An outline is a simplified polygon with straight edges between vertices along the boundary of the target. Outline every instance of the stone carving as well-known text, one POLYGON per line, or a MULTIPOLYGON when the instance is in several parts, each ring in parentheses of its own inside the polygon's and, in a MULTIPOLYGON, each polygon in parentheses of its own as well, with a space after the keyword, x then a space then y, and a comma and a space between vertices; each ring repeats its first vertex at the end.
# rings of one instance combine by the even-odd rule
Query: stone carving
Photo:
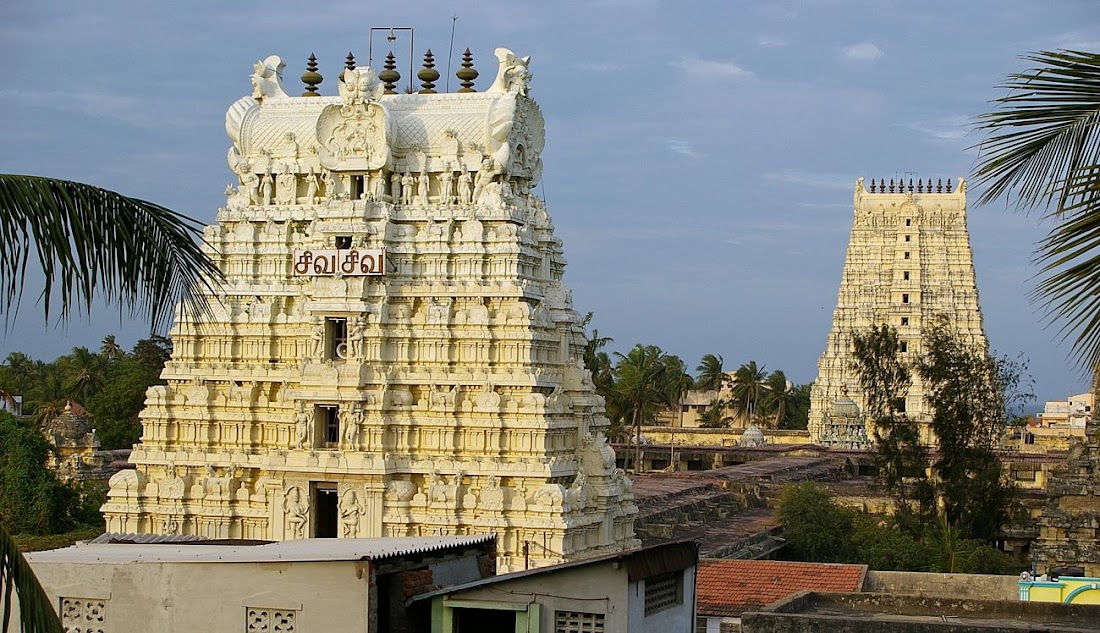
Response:
POLYGON ((415 483, 405 480, 396 479, 388 482, 386 486, 386 492, 388 496, 398 503, 406 504, 410 502, 417 493, 417 487, 415 483))
POLYGON ((566 489, 559 484, 544 484, 535 492, 534 503, 554 510, 560 510, 564 508, 566 496, 566 489))
POLYGON ((472 203, 472 177, 470 171, 462 170, 458 179, 458 191, 457 200, 458 204, 467 205, 472 203))
POLYGON ((376 101, 382 96, 384 89, 374 70, 368 67, 345 70, 340 76, 338 83, 338 92, 346 106, 362 105, 376 101))
POLYGON ((495 473, 488 476, 486 483, 482 488, 478 500, 478 508, 484 510, 498 511, 503 510, 504 504, 504 492, 500 485, 500 479, 495 473))
POLYGON ((491 383, 486 383, 481 392, 477 395, 476 402, 477 410, 484 412, 499 412, 501 400, 501 396, 496 391, 491 383))
POLYGON ((401 174, 395 171, 391 174, 390 183, 391 181, 390 193, 390 197, 393 204, 398 204, 402 202, 402 186, 403 178, 401 174))
POLYGON ((359 442, 360 427, 362 419, 362 411, 358 408, 352 410, 348 407, 340 407, 338 415, 340 427, 343 433, 343 440, 344 448, 351 450, 358 450, 359 442))
POLYGON ((296 203, 296 194, 297 180, 295 175, 290 172, 290 168, 284 165, 282 172, 277 179, 278 202, 282 205, 290 205, 296 203))
POLYGON ((305 529, 308 524, 309 517, 308 516, 309 511, 308 506, 304 501, 301 487, 295 485, 287 489, 284 498, 284 510, 291 538, 300 539, 305 538, 305 529))
POLYGON ((339 504, 339 512, 343 538, 354 538, 358 536, 359 531, 360 517, 363 513, 364 509, 355 490, 353 489, 347 489, 341 496, 339 504))
POLYGON ((295 437, 293 445, 293 448, 301 449, 306 447, 312 434, 313 416, 310 411, 307 411, 304 404, 299 403, 296 415, 295 437))
POLYGON ((106 601, 93 599, 62 597, 58 616, 60 620, 62 630, 68 633, 104 633, 108 630, 108 622, 106 616, 106 601))
POLYGON ((529 69, 530 56, 519 58, 509 49, 501 47, 495 49, 494 53, 499 62, 498 71, 494 82, 486 92, 494 92, 518 94, 527 96, 532 75, 529 69))
POLYGON ((273 188, 274 188, 272 175, 265 173, 260 175, 261 203, 265 206, 270 206, 273 201, 273 188))
POLYGON ((251 97, 261 104, 265 99, 280 98, 289 98, 282 86, 282 72, 286 65, 278 55, 272 55, 254 64, 254 73, 249 77, 253 88, 251 97))
POLYGON ((315 205, 319 203, 318 192, 318 179, 313 169, 311 167, 306 178, 306 194, 305 198, 307 204, 315 205))
POLYGON ((440 189, 439 204, 448 205, 453 204, 454 200, 454 174, 449 164, 447 164, 444 171, 439 176, 439 183, 440 189))
POLYGON ((411 205, 413 201, 415 180, 409 172, 405 171, 404 175, 401 178, 401 184, 400 188, 402 196, 402 203, 405 205, 411 205))
POLYGON ((417 203, 426 207, 429 203, 429 197, 430 181, 427 172, 421 171, 417 179, 417 203))

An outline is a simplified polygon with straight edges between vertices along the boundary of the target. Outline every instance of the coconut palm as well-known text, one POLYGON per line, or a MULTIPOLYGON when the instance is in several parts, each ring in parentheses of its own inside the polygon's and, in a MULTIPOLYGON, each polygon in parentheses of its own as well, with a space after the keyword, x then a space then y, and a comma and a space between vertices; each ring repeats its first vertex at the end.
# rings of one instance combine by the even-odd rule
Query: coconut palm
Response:
POLYGON ((764 391, 764 387, 767 374, 764 367, 758 367, 755 361, 750 361, 738 368, 734 374, 731 385, 731 400, 736 410, 745 418, 751 422, 764 391))
POLYGON ((728 428, 734 419, 724 414, 728 405, 727 402, 719 398, 715 398, 711 402, 699 415, 699 422, 701 427, 706 428, 728 428))
MULTIPOLYGON (((57 311, 64 321, 75 306, 89 312, 95 298, 115 301, 125 313, 149 316, 153 330, 161 329, 172 315, 175 304, 180 303, 198 320, 208 313, 207 296, 217 296, 212 290, 224 279, 215 263, 206 256, 196 238, 201 238, 201 225, 194 220, 158 205, 81 183, 32 176, 0 175, 0 273, 0 312, 9 317, 16 311, 23 292, 29 260, 36 259, 45 279, 41 295, 45 317, 50 316, 55 296, 61 301, 57 311)), ((63 631, 50 602, 5 530, 0 526, 0 630, 8 630, 13 588, 20 605, 20 629, 28 633, 63 631)))
POLYGON ((657 407, 667 401, 667 391, 665 379, 669 364, 663 359, 666 355, 658 346, 638 344, 625 355, 615 352, 618 362, 614 368, 615 382, 615 389, 620 395, 622 404, 626 406, 627 414, 634 432, 635 440, 635 470, 639 469, 640 459, 641 427, 643 420, 650 418, 657 407))
POLYGON ((125 351, 117 342, 115 335, 111 334, 104 337, 100 349, 100 355, 108 361, 113 361, 118 359, 125 355, 125 351))
POLYGON ((979 202, 984 203, 1003 198, 1018 209, 1044 208, 1055 226, 1039 244, 1036 253, 1042 277, 1032 298, 1044 300, 1048 322, 1060 322, 1059 331, 1066 338, 1072 337, 1076 357, 1083 365, 1094 369, 1100 365, 1100 302, 1094 301, 1094 289, 1100 286, 1100 181, 1100 53, 1062 50, 1033 53, 1023 57, 1037 67, 1009 76, 1002 86, 1011 92, 995 101, 994 111, 979 116, 976 128, 987 136, 978 146, 982 154, 976 169, 977 182, 988 187, 979 202))
POLYGON ((217 267, 204 253, 196 238, 201 238, 201 224, 162 206, 81 183, 33 176, 0 174, 0 258, 0 313, 13 314, 21 298, 29 260, 35 258, 46 280, 40 296, 47 319, 55 308, 51 301, 58 297, 60 317, 67 318, 75 306, 89 312, 96 297, 118 302, 125 313, 150 316, 154 331, 168 322, 177 303, 181 302, 197 317, 207 312, 207 293, 223 277, 217 267))
POLYGON ((86 403, 91 395, 103 386, 105 370, 105 360, 101 357, 82 346, 73 348, 72 353, 58 360, 58 367, 64 380, 64 386, 68 396, 82 403, 86 403))
POLYGON ((774 415, 773 427, 778 428, 787 415, 793 397, 794 385, 780 369, 769 374, 765 382, 762 407, 774 415))
POLYGON ((728 382, 728 377, 724 370, 723 363, 723 359, 721 355, 707 354, 702 357, 701 361, 696 368, 697 373, 696 386, 699 389, 720 392, 722 387, 728 382))

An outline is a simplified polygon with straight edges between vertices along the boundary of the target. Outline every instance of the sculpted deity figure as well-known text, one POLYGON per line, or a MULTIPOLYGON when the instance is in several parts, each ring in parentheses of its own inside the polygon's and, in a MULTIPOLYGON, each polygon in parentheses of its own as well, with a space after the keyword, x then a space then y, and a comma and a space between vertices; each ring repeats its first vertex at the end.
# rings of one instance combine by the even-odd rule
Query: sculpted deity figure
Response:
POLYGON ((429 192, 430 182, 429 177, 426 171, 422 171, 418 177, 417 198, 418 204, 427 206, 429 203, 429 192))
POLYGON ((439 203, 445 205, 451 205, 454 201, 454 196, 453 192, 454 184, 454 174, 449 163, 443 172, 439 175, 440 191, 439 203))
POLYGON ((295 204, 296 199, 296 188, 297 184, 295 175, 291 173, 289 166, 284 165, 277 181, 278 189, 278 203, 285 205, 295 204))
POLYGON ((363 512, 363 508, 358 498, 357 492, 350 489, 345 491, 340 500, 339 511, 342 528, 342 536, 345 538, 355 538, 358 534, 360 521, 360 517, 363 512))
POLYGON ((306 199, 308 204, 318 204, 318 180, 313 168, 311 168, 306 178, 306 199))
POLYGON ((339 411, 340 427, 343 431, 343 438, 346 449, 357 450, 360 430, 359 425, 359 418, 358 414, 341 406, 339 411))
POLYGON ((390 181, 390 193, 391 201, 394 205, 401 203, 402 189, 402 185, 403 179, 401 174, 396 171, 394 171, 391 176, 390 181))
POLYGON ((384 201, 386 180, 383 172, 380 170, 371 177, 372 192, 373 200, 380 202, 384 201))
POLYGON ((325 195, 328 200, 335 200, 338 192, 337 187, 337 182, 334 173, 331 171, 326 171, 325 178, 325 195))
POLYGON ((464 169, 463 169, 458 179, 458 203, 463 205, 471 203, 472 189, 472 177, 470 172, 464 169))
POLYGON ((413 201, 414 188, 415 180, 408 170, 404 174, 401 178, 401 185, 402 201, 404 205, 411 205, 413 201))
POLYGON ((365 320, 361 317, 355 317, 350 320, 349 334, 350 351, 353 358, 362 359, 364 355, 363 351, 363 347, 365 336, 365 320))
POLYGON ((300 487, 296 486, 292 486, 285 492, 285 512, 291 531, 291 537, 301 539, 305 537, 305 527, 308 521, 308 508, 302 499, 302 492, 300 487))
POLYGON ((317 359, 323 358, 325 350, 324 322, 318 317, 314 317, 310 334, 312 343, 312 358, 317 359))
POLYGON ((260 175, 260 180, 261 198, 263 206, 268 206, 272 204, 273 196, 273 179, 271 175, 266 173, 260 175))
POLYGON ((245 195, 249 204, 256 204, 260 199, 259 189, 260 185, 260 179, 247 164, 242 167, 242 171, 240 177, 241 183, 245 190, 245 195))
POLYGON ((532 75, 529 69, 530 55, 522 58, 515 55, 511 50, 504 48, 497 48, 494 52, 499 62, 497 77, 487 92, 498 92, 527 95, 532 75))
POLYGON ((296 423, 294 448, 302 449, 306 447, 310 435, 311 419, 312 416, 305 409, 304 405, 299 404, 296 416, 296 423))

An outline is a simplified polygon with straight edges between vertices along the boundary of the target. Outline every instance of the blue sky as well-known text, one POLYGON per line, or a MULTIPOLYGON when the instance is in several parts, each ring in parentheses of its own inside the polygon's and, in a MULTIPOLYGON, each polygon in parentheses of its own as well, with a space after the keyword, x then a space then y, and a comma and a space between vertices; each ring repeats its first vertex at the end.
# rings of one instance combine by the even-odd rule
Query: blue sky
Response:
MULTIPOLYGON (((1006 74, 1026 68, 1022 53, 1053 48, 1100 50, 1100 9, 1093 1, 1025 2, 912 2, 825 0, 814 2, 730 2, 615 0, 592 2, 175 2, 60 2, 0 3, 0 57, 6 61, 0 96, 0 172, 41 174, 89 182, 160 203, 211 223, 232 176, 225 162, 224 112, 230 103, 251 91, 248 79, 254 61, 276 53, 287 63, 286 83, 294 89, 311 51, 319 58, 323 94, 331 94, 348 49, 366 64, 369 27, 413 26, 417 59, 429 46, 445 74, 452 23, 456 13, 453 72, 462 48, 472 49, 482 90, 492 79, 495 46, 532 56, 533 93, 548 120, 543 193, 570 262, 566 275, 578 312, 595 311, 595 326, 622 351, 639 342, 657 344, 695 366, 704 353, 722 354, 731 368, 749 360, 786 372, 796 383, 812 381, 831 320, 852 216, 851 191, 857 177, 957 178, 971 173, 977 156, 969 125, 1001 92, 996 87, 1006 74)), ((970 230, 986 330, 995 351, 1028 356, 1040 400, 1078 393, 1088 384, 1028 296, 1033 285, 1032 244, 1049 230, 1035 215, 1009 213, 1002 204, 977 208, 971 195, 970 230)), ((105 307, 64 327, 43 323, 30 286, 18 316, 0 335, 0 359, 15 349, 47 360, 113 332, 128 346, 148 331, 105 307)), ((408 75, 408 43, 396 47, 403 74, 408 75)))

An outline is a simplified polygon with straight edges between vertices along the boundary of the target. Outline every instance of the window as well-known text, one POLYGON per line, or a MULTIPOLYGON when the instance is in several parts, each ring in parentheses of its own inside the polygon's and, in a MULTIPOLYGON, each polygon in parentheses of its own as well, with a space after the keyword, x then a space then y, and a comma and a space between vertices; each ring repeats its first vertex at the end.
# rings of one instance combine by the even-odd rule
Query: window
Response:
POLYGON ((340 439, 340 435, 338 407, 329 405, 322 405, 317 408, 317 414, 315 418, 320 422, 320 430, 321 434, 320 441, 321 445, 327 448, 334 448, 338 447, 340 439))
POLYGON ((907 251, 903 253, 904 259, 910 259, 911 257, 911 253, 908 251, 907 251))
POLYGON ((683 603, 683 571, 678 571, 645 579, 645 597, 644 614, 647 616, 673 607, 683 603))
POLYGON ((246 608, 246 632, 251 633, 255 632, 288 633, 295 631, 296 610, 281 610, 250 608, 246 608))
POLYGON ((352 246, 352 240, 351 236, 337 236, 335 239, 335 244, 337 249, 350 249, 352 246))
POLYGON ((601 633, 605 631, 604 624, 605 614, 565 611, 555 611, 555 633, 601 633))
POLYGON ((903 280, 907 281, 910 280, 910 271, 903 271, 903 280))
POLYGON ((910 295, 907 293, 903 293, 902 296, 902 303, 907 305, 910 301, 910 295))
POLYGON ((327 359, 337 359, 341 360, 346 359, 348 355, 347 342, 347 320, 344 318, 326 318, 325 323, 326 349, 327 359))
POLYGON ((905 326, 909 325, 909 317, 901 317, 901 326, 905 326))
POLYGON ((901 341, 900 344, 900 352, 905 353, 908 351, 907 341, 901 341))
POLYGON ((904 237, 904 241, 906 242, 910 242, 911 240, 911 235, 905 235, 904 237))
POLYGON ((909 218, 908 217, 905 221, 905 226, 911 226, 911 219, 909 218))

